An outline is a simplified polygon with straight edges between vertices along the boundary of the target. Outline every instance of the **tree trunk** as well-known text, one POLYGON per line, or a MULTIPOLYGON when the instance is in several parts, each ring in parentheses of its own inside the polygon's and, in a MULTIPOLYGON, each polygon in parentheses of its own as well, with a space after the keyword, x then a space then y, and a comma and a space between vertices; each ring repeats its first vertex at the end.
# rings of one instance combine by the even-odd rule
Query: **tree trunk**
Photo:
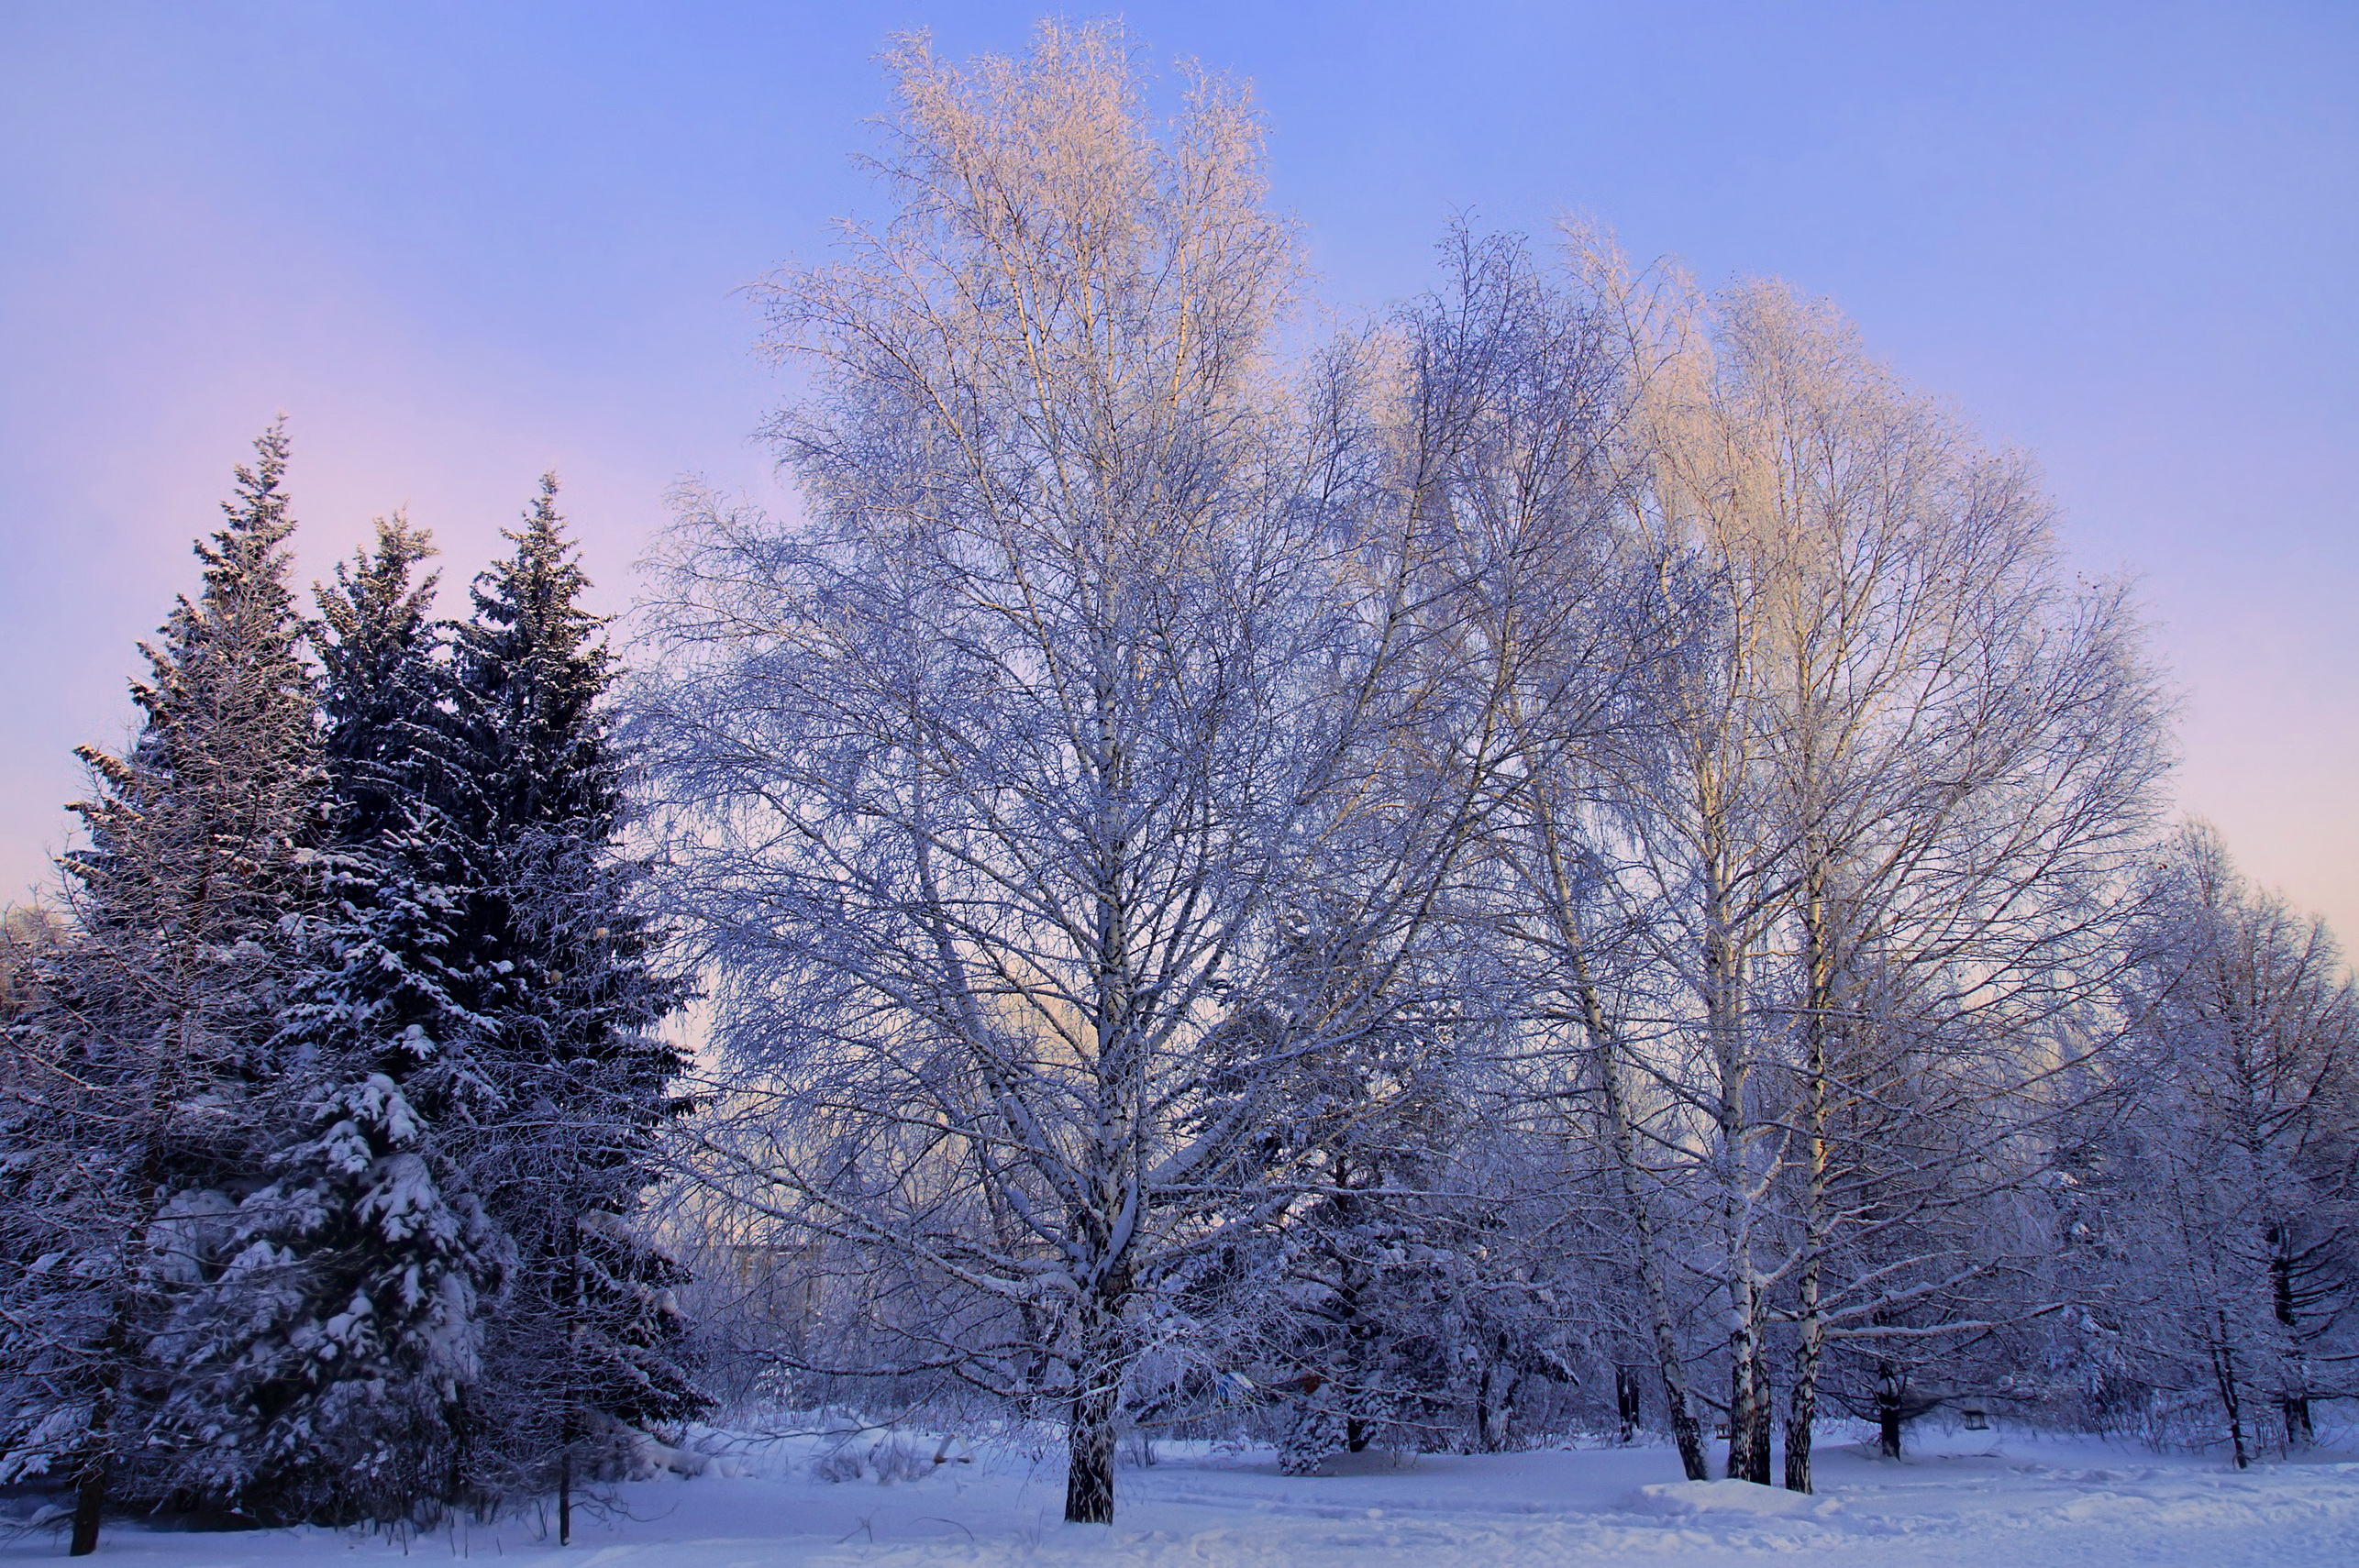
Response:
MULTIPOLYGON (((1750 1421, 1745 1429, 1745 1467, 1743 1477, 1757 1485, 1769 1485, 1769 1426, 1778 1417, 1769 1397, 1769 1366, 1760 1337, 1760 1327, 1753 1331, 1753 1398, 1750 1402, 1750 1421)), ((1736 1459, 1736 1443, 1729 1443, 1729 1463, 1736 1459)))
POLYGON ((2307 1448, 2315 1441, 2315 1434, 2309 1398, 2306 1393, 2291 1393, 2283 1397, 2282 1405, 2288 1450, 2296 1451, 2307 1448))
POLYGON ((1079 1304, 1074 1326, 1080 1347, 1069 1430, 1068 1522, 1112 1525, 1114 1498, 1115 1422, 1122 1374, 1120 1315, 1127 1288, 1128 1223, 1135 1223, 1143 1202, 1133 1140, 1145 1110, 1143 1046, 1135 1029, 1129 867, 1133 856, 1128 824, 1116 802, 1124 799, 1127 754, 1113 682, 1122 657, 1107 624, 1101 623, 1091 693, 1097 731, 1090 764, 1102 801, 1092 836, 1094 916, 1092 1030, 1098 1100, 1093 1140, 1084 1159, 1086 1202, 1077 1217, 1079 1236, 1098 1271, 1079 1304))
POLYGON ((1658 1358, 1675 1444, 1681 1457, 1684 1473, 1689 1480, 1709 1479, 1709 1470, 1701 1426, 1687 1400, 1682 1371, 1676 1356, 1676 1344, 1666 1349, 1662 1341, 1667 1337, 1663 1326, 1657 1325, 1658 1358))
POLYGON ((110 1454, 102 1452, 93 1457, 85 1468, 78 1487, 69 1556, 83 1556, 94 1553, 98 1544, 101 1519, 107 1488, 110 1454))
POLYGON ((1730 916, 1725 836, 1715 781, 1700 769, 1698 786, 1711 845, 1704 856, 1703 983, 1707 1026, 1718 1076, 1716 1171, 1721 1222, 1726 1259, 1731 1367, 1730 1432, 1725 1474, 1731 1477, 1768 1484, 1766 1411, 1763 1407, 1764 1376, 1758 1364, 1761 1301, 1755 1274, 1752 1152, 1754 1134, 1746 1121, 1749 1066, 1743 1028, 1744 956, 1730 916))
POLYGON ((579 1216, 567 1227, 567 1238, 572 1249, 567 1265, 566 1299, 570 1319, 567 1329, 565 1372, 561 1387, 559 1496, 559 1545, 570 1545, 573 1475, 576 1444, 581 1433, 580 1383, 587 1313, 586 1287, 581 1266, 581 1222, 579 1216))
POLYGON ((1766 1350, 1756 1354, 1755 1364, 1756 1417, 1752 1461, 1753 1478, 1758 1485, 1772 1485, 1775 1409, 1769 1367, 1766 1350))
MULTIPOLYGON (((1705 1480, 1710 1473, 1700 1424, 1693 1414, 1685 1382, 1685 1363, 1678 1345, 1677 1326, 1656 1243, 1651 1209, 1641 1187, 1633 1132, 1615 1038, 1605 1016, 1581 946, 1573 942, 1575 975, 1586 1028, 1599 1051, 1608 1126, 1623 1209, 1631 1225, 1640 1275, 1647 1298, 1656 1364, 1666 1400, 1667 1415, 1687 1480, 1705 1480)), ((1565 881, 1561 866, 1553 867, 1560 885, 1565 881)), ((1567 924, 1568 941, 1578 935, 1567 924)))
POLYGON ((1087 1304, 1084 1321, 1080 1325, 1083 1353, 1077 1372, 1079 1375, 1069 1411, 1068 1486, 1064 1516, 1067 1522, 1111 1525, 1113 1518, 1116 1434, 1115 1426, 1121 1372, 1116 1324, 1102 1302, 1087 1304))
POLYGON ((1064 1518, 1069 1522, 1111 1525, 1113 1517, 1115 1439, 1113 1390, 1085 1388, 1073 1397, 1069 1438, 1069 1471, 1064 1518))
POLYGON ((1634 1368, 1616 1365, 1615 1376, 1619 1441, 1626 1445, 1634 1441, 1643 1419, 1643 1410, 1640 1380, 1634 1368))
POLYGON ((1821 1316, 1822 1264, 1828 1241, 1827 1199, 1831 1099, 1829 1023, 1835 999, 1834 944, 1831 937, 1823 856, 1814 856, 1808 916, 1811 998, 1806 1020, 1807 1104, 1807 1177, 1804 1189, 1805 1253, 1800 1281, 1795 1379, 1785 1432, 1784 1484, 1789 1490, 1807 1494, 1813 1490, 1811 1447, 1815 1411, 1815 1388, 1822 1360, 1824 1327, 1821 1316))
POLYGON ((1708 1480, 1710 1472, 1701 1426, 1692 1408, 1685 1380, 1685 1361, 1681 1353, 1667 1286, 1655 1244, 1651 1224, 1642 1220, 1637 1230, 1642 1277, 1648 1297, 1656 1366, 1666 1402, 1667 1418, 1688 1480, 1708 1480))
POLYGON ((96 1550, 114 1455, 112 1427, 123 1360, 121 1349, 127 1337, 125 1320, 119 1310, 103 1343, 101 1381, 93 1406, 88 1451, 78 1483, 69 1556, 89 1555, 96 1550))
POLYGON ((444 1503, 454 1509, 460 1507, 468 1487, 467 1478, 471 1450, 472 1419, 467 1406, 467 1389, 462 1386, 455 1391, 449 1412, 450 1452, 446 1474, 444 1503))
POLYGON ((2249 1467, 2250 1458, 2241 1412, 2241 1401, 2233 1351, 2228 1341, 2228 1331, 2223 1310, 2216 1313, 2219 1337, 2214 1342, 2212 1358, 2218 1387, 2228 1419, 2235 1465, 2240 1471, 2249 1467))
MULTIPOLYGON (((1370 1439, 1365 1416, 1369 1393, 1379 1386, 1378 1348, 1375 1344, 1381 1326, 1361 1309, 1361 1303, 1372 1294, 1376 1283, 1373 1271, 1346 1246, 1339 1255, 1337 1311, 1344 1323, 1345 1364, 1335 1382, 1336 1399, 1345 1413, 1345 1440, 1347 1452, 1363 1452, 1370 1439)), ((1357 1218, 1357 1201, 1346 1195, 1335 1200, 1338 1222, 1347 1230, 1357 1218)), ((1335 1183, 1348 1190, 1349 1171, 1340 1153, 1334 1166, 1335 1183)))
POLYGON ((103 1512, 111 1476, 114 1445, 111 1429, 121 1373, 121 1355, 116 1348, 123 1337, 119 1317, 105 1342, 107 1353, 99 1390, 94 1403, 89 1450, 78 1484, 69 1556, 92 1554, 97 1547, 103 1512))
POLYGON ((1733 1288, 1738 1297, 1733 1311, 1736 1320, 1729 1340, 1732 1355, 1730 1441, 1725 1474, 1729 1477, 1770 1485, 1771 1408, 1769 1386, 1760 1344, 1758 1299, 1749 1281, 1733 1288))
MULTIPOLYGON (((1507 1449, 1520 1377, 1514 1367, 1496 1353, 1487 1358, 1478 1390, 1478 1438, 1483 1452, 1498 1452, 1507 1449)), ((1503 1332, 1495 1350, 1503 1353, 1506 1347, 1503 1332)), ((1625 1375, 1623 1369, 1617 1369, 1618 1378, 1625 1375)))
MULTIPOLYGON (((131 1327, 127 1296, 117 1295, 116 1308, 101 1346, 100 1379, 93 1404, 87 1454, 78 1481, 69 1556, 89 1555, 96 1551, 116 1451, 113 1425, 116 1415, 125 1364, 130 1353, 131 1327)), ((131 1233, 129 1247, 143 1246, 149 1227, 143 1220, 131 1233)), ((152 1143, 145 1175, 155 1176, 159 1166, 152 1143)))
POLYGON ((1808 1494, 1813 1490, 1811 1447, 1815 1412, 1815 1389, 1822 1355, 1823 1326, 1819 1315, 1820 1278, 1815 1260, 1806 1266, 1801 1283, 1800 1342, 1796 1352, 1796 1374, 1785 1430, 1784 1485, 1788 1490, 1808 1494))
POLYGON ((1754 1410, 1755 1384, 1751 1375, 1750 1354, 1744 1328, 1731 1332, 1730 1346, 1732 1356, 1728 1425, 1729 1436, 1723 1475, 1731 1479, 1750 1479, 1748 1473, 1754 1410))
POLYGON ((1808 1494, 1814 1490, 1811 1452, 1815 1409, 1814 1386, 1798 1382, 1785 1428, 1784 1484, 1787 1490, 1808 1494))
POLYGON ((2286 1255, 2287 1233, 2284 1227, 2274 1223, 2268 1228, 2267 1240, 2276 1251, 2270 1262, 2275 1314, 2290 1347, 2285 1356, 2285 1393, 2280 1396, 2288 1452, 2308 1448, 2315 1440, 2309 1394, 2307 1366, 2298 1347, 2297 1313, 2293 1287, 2291 1260, 2286 1255))
POLYGON ((1879 1432, 1879 1453, 1884 1458, 1897 1460, 1902 1456, 1901 1422, 1901 1385, 1899 1368, 1888 1361, 1879 1364, 1877 1401, 1879 1432))

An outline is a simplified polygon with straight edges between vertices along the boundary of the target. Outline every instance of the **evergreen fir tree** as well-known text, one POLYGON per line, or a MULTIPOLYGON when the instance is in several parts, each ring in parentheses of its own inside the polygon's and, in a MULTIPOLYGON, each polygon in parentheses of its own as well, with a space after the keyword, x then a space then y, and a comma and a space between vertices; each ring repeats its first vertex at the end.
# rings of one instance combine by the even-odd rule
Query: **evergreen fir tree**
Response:
POLYGON ((1295 1191, 1207 1277, 1188 1306, 1234 1366, 1249 1367, 1270 1406, 1281 1472, 1310 1474, 1337 1453, 1379 1444, 1421 1450, 1463 1440, 1480 1449, 1504 1446, 1520 1384, 1569 1378, 1562 1340, 1501 1236, 1500 1191, 1473 1205, 1445 1196, 1472 1175, 1457 1164, 1476 1123, 1464 1054, 1469 981, 1374 950, 1306 896, 1280 928, 1287 955, 1271 988, 1238 1004, 1204 1042, 1206 1116, 1230 1114, 1232 1093, 1265 1091, 1282 1110, 1263 1118, 1264 1139, 1240 1154, 1286 1176, 1295 1191))
POLYGON ((234 1270, 254 1284, 230 1332, 192 1371, 217 1385, 203 1396, 245 1438, 224 1481, 263 1518, 418 1521, 432 1516, 447 1486, 450 1416, 477 1373, 482 1306, 498 1292, 506 1249, 449 1153, 453 1141, 491 1116, 497 1099, 476 1058, 478 979, 457 940, 482 881, 448 813, 451 683, 428 613, 435 581, 412 582, 413 568, 432 554, 429 537, 399 516, 377 524, 377 544, 319 591, 325 749, 336 807, 333 842, 321 858, 327 900, 305 929, 305 962, 281 1038, 303 1073, 271 1184, 243 1205, 245 1247, 234 1270))
POLYGON ((480 1485, 498 1492, 559 1484, 561 1534, 576 1462, 604 1465, 618 1426, 684 1419, 705 1407, 686 1361, 684 1325, 670 1297, 681 1268, 620 1223, 657 1176, 651 1155, 660 1126, 686 1106, 667 1091, 682 1061, 651 1029, 681 1003, 683 985, 659 971, 659 935, 633 907, 641 870, 618 853, 626 816, 621 759, 599 701, 614 675, 598 619, 578 602, 588 583, 563 536, 551 474, 513 541, 515 553, 476 580, 471 622, 459 629, 456 656, 470 835, 496 864, 496 894, 480 902, 470 941, 490 980, 482 996, 484 1069, 504 1104, 498 1123, 479 1130, 467 1165, 472 1183, 516 1248, 515 1282, 490 1328, 478 1447, 466 1461, 480 1485))
POLYGON ((213 1428, 172 1397, 179 1367, 216 1312, 239 1202, 262 1185, 267 1102, 283 1065, 274 1037, 292 964, 290 923, 310 900, 323 789, 312 681, 299 652, 301 625, 286 580, 293 521, 282 485, 288 447, 280 425, 259 439, 254 467, 240 467, 224 527, 196 546, 204 588, 174 608, 158 646, 141 645, 152 673, 131 689, 146 722, 127 756, 83 747, 95 793, 77 807, 90 841, 63 860, 76 932, 37 977, 42 1003, 14 1026, 0 1156, 0 1221, 9 1264, 0 1361, 0 1479, 71 1474, 78 1491, 72 1552, 92 1551, 109 1496, 199 1502, 213 1428))

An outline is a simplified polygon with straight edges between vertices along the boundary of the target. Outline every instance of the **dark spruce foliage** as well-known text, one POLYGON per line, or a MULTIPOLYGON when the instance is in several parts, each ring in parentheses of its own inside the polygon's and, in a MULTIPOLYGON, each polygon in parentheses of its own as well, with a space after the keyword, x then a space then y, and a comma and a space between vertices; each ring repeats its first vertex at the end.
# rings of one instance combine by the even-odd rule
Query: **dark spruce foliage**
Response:
POLYGON ((320 857, 324 900, 302 927, 304 963, 286 1010, 280 1043, 295 1071, 282 1098, 271 1184, 244 1204, 248 1282, 198 1365, 214 1381, 204 1400, 241 1441, 219 1486, 264 1518, 418 1522, 435 1516, 450 1486, 447 1455, 462 1392, 478 1377, 483 1309, 497 1297, 510 1249, 474 1196, 452 1150, 499 1112, 498 1095, 479 1063, 484 965, 459 938, 485 893, 487 866, 452 821, 453 688, 428 610, 435 583, 412 580, 431 542, 400 517, 378 522, 376 545, 319 590, 325 754, 336 807, 331 839, 320 857))
POLYGON ((472 618, 455 634, 460 765, 453 810, 492 875, 461 938, 483 975, 482 1064, 502 1113, 472 1132, 465 1163, 473 1186, 515 1246, 515 1279, 488 1328, 482 1392, 471 1401, 463 1468, 481 1495, 512 1494, 611 1466, 626 1426, 686 1419, 708 1404, 692 1379, 684 1323, 670 1302, 680 1267, 621 1223, 658 1176, 653 1154, 660 1128, 687 1107, 669 1090, 683 1061, 652 1029, 682 1003, 684 986, 659 967, 659 935, 635 908, 642 869, 618 851, 626 818, 622 759, 599 701, 615 675, 598 619, 578 602, 588 585, 555 508, 556 479, 548 475, 507 558, 476 580, 472 618))

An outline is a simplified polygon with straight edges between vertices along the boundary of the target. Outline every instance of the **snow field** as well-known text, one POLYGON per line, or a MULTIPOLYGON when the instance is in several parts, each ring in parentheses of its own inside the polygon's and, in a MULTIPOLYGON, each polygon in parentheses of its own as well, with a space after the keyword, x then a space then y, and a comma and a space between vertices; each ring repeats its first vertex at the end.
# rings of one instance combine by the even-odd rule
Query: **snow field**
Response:
MULTIPOLYGON (((1114 1564, 1128 1568, 1407 1568, 1412 1564, 1809 1564, 1837 1568, 2183 1568, 2359 1565, 2359 1455, 2344 1449, 2240 1474, 2213 1459, 2157 1455, 2122 1444, 1999 1433, 1953 1434, 1895 1465, 1849 1445, 1819 1449, 1820 1495, 1807 1497, 1737 1481, 1678 1481, 1676 1456, 1660 1447, 1472 1455, 1357 1455, 1322 1477, 1283 1478, 1268 1454, 1162 1444, 1155 1466, 1121 1469, 1117 1523, 1110 1529, 1062 1523, 1062 1456, 943 1443, 936 1436, 862 1435, 733 1444, 678 1474, 613 1487, 605 1518, 576 1516, 574 1545, 561 1551, 537 1518, 452 1529, 407 1543, 321 1529, 203 1535, 111 1527, 99 1559, 163 1568, 282 1568, 412 1557, 581 1568, 801 1568, 807 1564, 1114 1564)), ((0 1563, 59 1558, 63 1541, 46 1532, 0 1540, 0 1563)))

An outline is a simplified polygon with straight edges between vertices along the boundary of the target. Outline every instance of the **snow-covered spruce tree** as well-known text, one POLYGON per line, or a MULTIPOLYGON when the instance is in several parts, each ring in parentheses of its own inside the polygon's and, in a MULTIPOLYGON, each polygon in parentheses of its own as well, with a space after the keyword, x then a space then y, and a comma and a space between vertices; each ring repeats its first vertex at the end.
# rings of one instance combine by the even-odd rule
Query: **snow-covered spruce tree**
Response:
POLYGON ((1211 1091, 1197 1116, 1207 1121, 1235 1114, 1229 1096, 1243 1090, 1269 1096, 1256 1141, 1237 1151, 1237 1160, 1290 1167, 1301 1191, 1245 1253, 1257 1258, 1219 1313, 1237 1329, 1226 1355, 1282 1402, 1281 1469, 1307 1474, 1338 1448, 1357 1452, 1379 1437, 1421 1448, 1413 1433, 1434 1428, 1446 1386, 1448 1356, 1433 1308, 1441 1276, 1416 1196, 1430 1187, 1446 1151, 1456 1108, 1444 1027, 1423 1026, 1366 993, 1379 979, 1346 955, 1321 952, 1316 917, 1290 910, 1282 933, 1294 955, 1269 989, 1233 1013, 1203 1043, 1211 1091), (1269 1062, 1286 1063, 1282 1079, 1268 1082, 1269 1062))
POLYGON ((283 1067, 275 1036, 293 966, 291 923, 311 902, 323 791, 313 685, 298 649, 302 625, 287 584, 286 440, 277 425, 258 440, 256 464, 240 468, 224 526, 197 547, 204 587, 174 608, 133 692, 145 725, 126 756, 83 747, 95 790, 77 810, 89 840, 62 861, 75 933, 38 966, 39 1005, 12 1027, 0 1142, 0 1477, 70 1476, 78 1490, 72 1551, 93 1551, 109 1498, 196 1502, 219 1424, 168 1397, 217 1308, 238 1203, 263 1184, 270 1093, 283 1067))
POLYGON ((1281 927, 1291 957, 1270 986, 1234 1010, 1203 1042, 1207 1092, 1193 1120, 1207 1124, 1236 1114, 1232 1096, 1252 1091, 1269 1102, 1254 1119, 1259 1136, 1235 1150, 1236 1163, 1267 1169, 1220 1173, 1236 1187, 1290 1180, 1296 1194, 1259 1233, 1244 1239, 1191 1288, 1190 1314, 1212 1325, 1200 1349, 1260 1386, 1279 1432, 1281 1469, 1309 1474, 1338 1450, 1357 1452, 1373 1443, 1412 1451, 1504 1445, 1515 1384, 1533 1373, 1562 1378, 1567 1368, 1531 1281, 1512 1271, 1514 1252, 1470 1204, 1456 1199, 1456 1155, 1472 1130, 1464 1001, 1442 977, 1331 946, 1312 900, 1297 900, 1281 927))
POLYGON ((324 623, 312 632, 323 668, 324 750, 335 814, 321 857, 323 900, 301 926, 303 966, 290 990, 280 1043, 290 1075, 270 1183, 240 1206, 241 1251, 228 1272, 254 1287, 224 1299, 225 1321, 186 1364, 186 1394, 241 1436, 221 1457, 217 1484, 260 1518, 416 1522, 431 1516, 447 1490, 450 1412, 477 1373, 482 1307, 497 1295, 506 1249, 451 1156, 455 1142, 493 1117, 496 1098, 476 1062, 478 972, 458 941, 482 878, 447 812, 452 748, 449 675, 429 613, 435 581, 412 580, 431 542, 399 515, 378 522, 376 544, 316 592, 324 623))
POLYGON ((565 1534, 575 1470, 609 1466, 624 1427, 687 1419, 707 1403, 692 1381, 685 1325, 670 1296, 680 1266, 620 1222, 657 1177, 653 1149, 660 1129, 687 1107, 669 1088, 683 1061, 652 1029, 682 1003, 684 984, 660 968, 660 934, 634 906, 642 869, 622 854, 624 765, 601 701, 614 673, 598 619, 578 602, 588 583, 564 536, 549 474, 507 558, 475 580, 472 618, 455 634, 457 735, 450 810, 482 876, 455 940, 477 980, 475 1059, 498 1113, 471 1127, 461 1161, 466 1178, 515 1251, 509 1290, 488 1321, 482 1383, 460 1422, 459 1474, 485 1500, 556 1485, 565 1534))

